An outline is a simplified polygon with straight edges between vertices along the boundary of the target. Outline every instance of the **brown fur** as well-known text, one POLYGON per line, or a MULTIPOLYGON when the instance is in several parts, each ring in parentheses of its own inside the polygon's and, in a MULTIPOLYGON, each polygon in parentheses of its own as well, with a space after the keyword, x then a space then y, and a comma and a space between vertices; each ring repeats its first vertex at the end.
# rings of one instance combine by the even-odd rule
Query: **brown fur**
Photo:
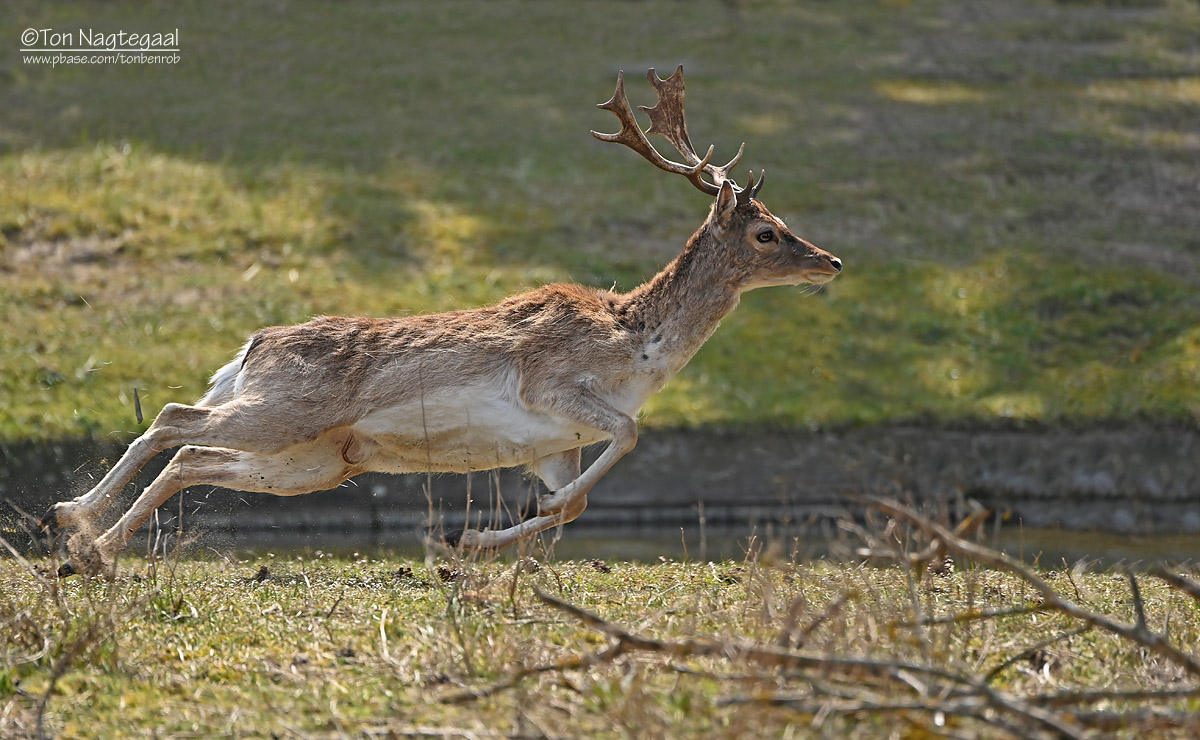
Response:
POLYGON ((166 448, 186 445, 126 513, 90 547, 87 533, 72 538, 72 558, 89 571, 108 563, 156 508, 182 487, 205 484, 288 496, 328 488, 364 471, 464 471, 525 464, 551 488, 539 503, 539 515, 501 531, 467 531, 464 546, 497 547, 576 518, 585 508, 587 491, 637 442, 636 416, 643 403, 688 362, 748 289, 771 285, 826 282, 841 270, 840 260, 794 235, 756 199, 722 179, 711 212, 678 257, 647 283, 624 294, 569 284, 548 285, 485 308, 402 318, 321 317, 300 325, 264 328, 252 337, 240 358, 216 373, 213 389, 194 407, 170 403, 95 488, 75 500, 56 504, 43 521, 89 533, 99 515, 150 458, 166 448), (610 445, 586 471, 580 472, 580 447, 607 439, 610 445))

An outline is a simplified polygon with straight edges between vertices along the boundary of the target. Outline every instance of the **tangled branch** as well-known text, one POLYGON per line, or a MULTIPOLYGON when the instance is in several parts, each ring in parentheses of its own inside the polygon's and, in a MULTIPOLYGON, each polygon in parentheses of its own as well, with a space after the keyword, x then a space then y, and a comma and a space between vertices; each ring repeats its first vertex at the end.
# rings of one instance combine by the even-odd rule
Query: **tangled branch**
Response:
MULTIPOLYGON (((884 499, 868 498, 868 502, 878 509, 913 526, 935 540, 939 547, 947 551, 1013 574, 1037 590, 1047 608, 1136 644, 1181 667, 1193 676, 1200 677, 1200 661, 1194 656, 1180 650, 1166 636, 1150 631, 1145 623, 1139 592, 1132 577, 1134 600, 1139 617, 1135 624, 1124 624, 1105 615, 1082 606, 1062 595, 1044 579, 1022 563, 1002 553, 966 540, 902 504, 884 499)), ((1188 583, 1182 576, 1173 576, 1178 582, 1188 583)))
MULTIPOLYGON (((964 539, 983 521, 977 512, 953 531, 896 502, 873 498, 869 503, 899 523, 906 524, 929 540, 916 555, 894 554, 896 560, 919 571, 934 561, 957 556, 1010 574, 1032 586, 1041 601, 1029 606, 969 610, 961 614, 890 622, 890 627, 914 630, 929 625, 956 625, 1026 614, 1056 613, 1068 619, 1068 627, 1011 655, 991 669, 955 669, 928 659, 918 661, 820 653, 792 647, 794 635, 801 646, 810 628, 797 631, 797 608, 794 603, 779 639, 773 644, 698 636, 681 639, 664 639, 643 634, 532 586, 541 603, 608 637, 608 645, 600 651, 570 656, 547 664, 519 668, 502 681, 446 697, 444 701, 464 703, 495 695, 539 674, 586 669, 635 653, 662 656, 665 666, 682 674, 731 677, 680 665, 680 661, 703 659, 726 661, 732 666, 752 666, 777 680, 802 682, 805 689, 726 696, 716 703, 721 706, 770 705, 813 717, 815 723, 834 716, 894 714, 908 718, 923 717, 935 727, 943 726, 948 716, 978 722, 1008 736, 1027 738, 1067 738, 1083 740, 1118 729, 1200 731, 1200 721, 1194 713, 1170 709, 1169 704, 1200 697, 1200 659, 1148 627, 1138 579, 1128 574, 1136 621, 1127 624, 1067 598, 1034 570, 1004 554, 964 539), (1194 679, 1186 685, 1154 689, 1083 689, 1050 693, 1003 691, 992 684, 1006 668, 1037 655, 1050 646, 1096 629, 1170 662, 1194 679)), ((1200 587, 1188 577, 1159 568, 1149 572, 1183 594, 1200 599, 1200 587)), ((817 625, 842 609, 851 595, 847 591, 813 620, 817 625)))

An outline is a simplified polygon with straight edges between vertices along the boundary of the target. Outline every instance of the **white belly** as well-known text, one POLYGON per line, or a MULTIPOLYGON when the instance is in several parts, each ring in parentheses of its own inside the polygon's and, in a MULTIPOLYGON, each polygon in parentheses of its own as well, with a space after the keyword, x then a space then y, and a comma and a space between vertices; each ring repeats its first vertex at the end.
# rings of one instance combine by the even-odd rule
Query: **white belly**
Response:
POLYGON ((602 432, 561 419, 531 412, 516 400, 493 388, 466 387, 431 392, 424 399, 376 410, 352 426, 353 431, 370 439, 378 446, 368 464, 369 469, 386 472, 460 472, 526 465, 541 457, 594 443, 608 437, 602 432))

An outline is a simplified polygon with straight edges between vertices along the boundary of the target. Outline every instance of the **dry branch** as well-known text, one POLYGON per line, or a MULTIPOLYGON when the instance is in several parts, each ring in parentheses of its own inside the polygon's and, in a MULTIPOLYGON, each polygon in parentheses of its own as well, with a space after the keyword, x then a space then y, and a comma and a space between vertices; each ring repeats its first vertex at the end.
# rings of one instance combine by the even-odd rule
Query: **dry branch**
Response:
POLYGON ((1148 573, 1164 581, 1170 585, 1182 591, 1190 596, 1195 600, 1200 601, 1200 584, 1184 576, 1175 573, 1166 569, 1160 565, 1156 565, 1148 570, 1148 573))
POLYGON ((894 517, 905 521, 940 542, 949 551, 1010 573, 1019 577, 1039 592, 1047 607, 1139 645, 1181 667, 1193 676, 1200 677, 1200 661, 1179 649, 1163 636, 1150 631, 1143 624, 1127 625, 1119 622, 1067 599, 1042 578, 1023 564, 1004 554, 965 540, 898 502, 870 497, 865 500, 878 509, 894 517))
MULTIPOLYGON (((465 728, 424 726, 396 726, 365 730, 364 734, 368 737, 378 737, 388 740, 402 738, 433 738, 471 740, 539 740, 545 736, 539 735, 526 735, 489 731, 470 730, 465 728)), ((345 733, 339 733, 339 737, 345 737, 345 733)))
MULTIPOLYGON (((928 617, 921 620, 920 625, 943 625, 950 624, 959 625, 977 621, 982 621, 1001 617, 1016 616, 1023 616, 1042 613, 1048 610, 1044 604, 1035 604, 1035 605, 1015 607, 1005 607, 989 609, 971 609, 967 611, 936 617, 928 617)), ((899 628, 911 628, 916 624, 911 620, 898 620, 890 623, 890 625, 899 628)))
POLYGON ((551 663, 530 667, 522 667, 507 678, 480 689, 470 689, 442 698, 443 703, 460 704, 491 696, 516 686, 526 678, 543 673, 556 672, 579 669, 610 662, 625 652, 622 643, 616 642, 604 650, 583 655, 573 655, 551 663))
POLYGON ((1121 730, 1132 730, 1143 731, 1173 729, 1187 729, 1195 733, 1200 731, 1200 714, 1193 712, 1171 712, 1159 709, 1150 708, 1130 711, 1100 711, 1074 714, 1073 719, 1080 724, 1090 728, 1106 731, 1121 730))
MULTIPOLYGON (((991 709, 1060 737, 1082 739, 1087 737, 1066 719, 1014 697, 997 692, 979 680, 934 666, 896 661, 822 655, 788 650, 774 646, 738 643, 710 638, 694 638, 676 641, 655 639, 635 634, 588 611, 532 587, 536 596, 546 604, 565 612, 615 640, 609 649, 618 653, 640 651, 675 657, 717 657, 788 669, 815 669, 826 675, 835 672, 868 672, 887 678, 898 688, 910 689, 911 685, 905 678, 905 674, 915 674, 942 680, 959 688, 964 701, 971 699, 991 709)), ((1008 729, 1010 722, 985 714, 972 713, 981 720, 1008 729)), ((874 706, 900 705, 896 703, 867 699, 857 711, 868 711, 874 706)), ((911 711, 923 711, 930 705, 915 703, 907 708, 911 711)), ((771 696, 759 697, 769 704, 771 696)))
MULTIPOLYGON (((691 674, 734 684, 742 680, 770 679, 781 683, 778 691, 729 696, 716 702, 718 706, 759 704, 781 707, 812 716, 815 723, 826 717, 892 713, 905 721, 921 724, 936 734, 946 716, 984 724, 992 731, 1023 738, 1093 738, 1115 730, 1195 732, 1200 729, 1200 719, 1182 710, 1182 702, 1200 697, 1200 685, 1177 685, 1154 689, 1111 689, 1086 686, 1056 693, 1017 693, 991 685, 1002 670, 1052 645, 1092 630, 1103 631, 1181 666, 1192 676, 1200 674, 1198 660, 1149 628, 1140 584, 1129 574, 1135 622, 1127 625, 1066 598, 1035 571, 1003 554, 964 540, 959 534, 978 528, 982 518, 975 516, 952 531, 895 502, 875 500, 871 503, 892 517, 896 525, 906 523, 932 540, 916 556, 900 554, 898 560, 918 573, 928 564, 922 559, 958 556, 1010 573, 1033 587, 1041 598, 1034 604, 996 608, 977 608, 945 616, 921 615, 916 582, 909 581, 916 619, 889 622, 889 629, 917 630, 928 625, 956 625, 1050 611, 1073 620, 1065 629, 1011 655, 990 669, 981 664, 961 668, 936 662, 927 649, 925 660, 824 654, 791 646, 847 608, 858 592, 846 590, 801 627, 799 616, 808 604, 802 596, 792 603, 775 644, 703 636, 663 639, 645 635, 532 586, 533 593, 544 604, 607 636, 610 644, 598 652, 573 655, 541 665, 518 668, 505 680, 446 697, 444 701, 461 703, 495 695, 539 674, 583 669, 612 662, 629 653, 647 653, 663 658, 662 667, 680 674, 691 674), (683 665, 681 661, 697 659, 725 661, 744 670, 729 672, 683 665)), ((1200 593, 1195 583, 1174 573, 1151 571, 1155 576, 1193 597, 1200 593)))
MULTIPOLYGON (((793 643, 798 647, 803 646, 816 630, 839 614, 848 601, 857 597, 857 592, 847 591, 831 603, 793 637, 794 625, 790 625, 782 630, 777 645, 782 648, 789 648, 793 643)), ((788 616, 792 616, 791 609, 788 616)))
POLYGON ((985 675, 983 681, 990 684, 998 675, 1011 666, 1036 654, 1047 647, 1058 642, 1084 633, 1093 629, 1088 624, 1050 637, 1035 644, 1007 658, 985 675))
POLYGON ((1057 706, 1074 705, 1104 702, 1162 701, 1192 698, 1200 698, 1200 687, 1191 686, 1177 688, 1153 690, 1113 690, 1091 691, 1067 691, 1030 697, 1030 701, 1043 706, 1057 706))

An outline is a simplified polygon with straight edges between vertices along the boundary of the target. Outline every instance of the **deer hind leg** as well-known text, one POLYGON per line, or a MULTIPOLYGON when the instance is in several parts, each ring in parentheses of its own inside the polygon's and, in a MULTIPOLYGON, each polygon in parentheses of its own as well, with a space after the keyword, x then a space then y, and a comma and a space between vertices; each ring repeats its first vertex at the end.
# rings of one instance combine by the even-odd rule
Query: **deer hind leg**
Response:
POLYGON ((581 472, 581 447, 546 456, 533 461, 530 467, 533 473, 540 478, 551 492, 561 489, 579 477, 581 472))
POLYGON ((72 500, 57 503, 42 517, 41 526, 52 533, 59 529, 89 526, 116 500, 123 489, 146 463, 161 451, 186 444, 256 451, 273 451, 316 436, 314 430, 305 428, 302 414, 282 423, 271 423, 280 418, 286 418, 282 408, 236 400, 216 407, 198 407, 172 403, 165 406, 145 433, 131 443, 119 461, 89 492, 72 500))
POLYGON ((190 486, 209 485, 243 491, 289 496, 332 488, 362 471, 362 466, 348 462, 348 453, 362 447, 356 436, 343 431, 306 444, 302 444, 273 453, 259 453, 212 447, 185 446, 113 526, 91 542, 87 532, 82 531, 72 537, 68 547, 71 562, 66 571, 95 573, 112 567, 118 553, 158 507, 179 491, 190 486))
POLYGON ((561 403, 555 399, 547 404, 550 412, 603 431, 611 436, 611 443, 586 471, 579 473, 579 451, 574 449, 574 468, 570 468, 569 452, 535 461, 534 470, 554 490, 539 499, 537 515, 505 529, 495 530, 465 530, 457 540, 465 549, 488 549, 505 547, 522 539, 574 520, 585 510, 589 491, 617 461, 636 445, 637 435, 636 422, 587 390, 573 389, 569 394, 563 394, 561 403), (576 475, 563 485, 566 474, 572 472, 576 475))
POLYGON ((89 524, 109 507, 142 467, 160 452, 178 445, 178 439, 182 432, 180 425, 193 425, 207 410, 175 404, 166 404, 148 430, 130 444, 120 459, 90 491, 72 500, 57 503, 50 508, 41 520, 41 526, 52 531, 63 528, 73 528, 89 524))

